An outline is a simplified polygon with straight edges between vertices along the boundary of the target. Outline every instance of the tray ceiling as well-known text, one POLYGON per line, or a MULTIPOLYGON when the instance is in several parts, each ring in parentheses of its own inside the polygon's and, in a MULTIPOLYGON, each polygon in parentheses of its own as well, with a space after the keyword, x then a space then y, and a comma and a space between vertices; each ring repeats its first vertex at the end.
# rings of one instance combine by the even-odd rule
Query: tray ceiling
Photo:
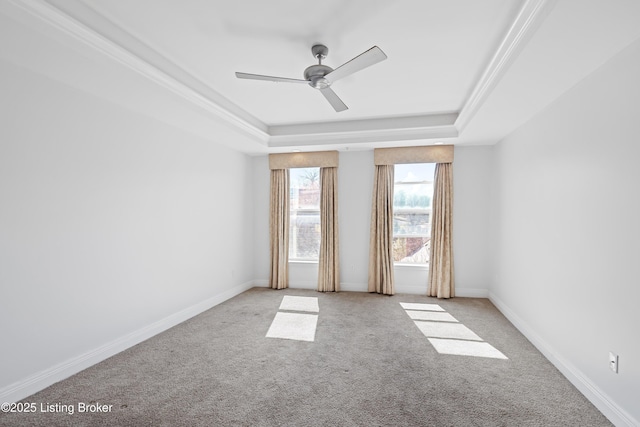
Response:
MULTIPOLYGON (((41 0, 37 1, 8 0, 1 9, 16 17, 18 8, 83 42, 88 48, 103 53, 183 98, 232 129, 257 142, 262 151, 285 151, 295 148, 404 145, 429 142, 478 143, 494 142, 549 102, 625 45, 640 35, 634 20, 640 15, 637 5, 613 12, 597 2, 534 0, 405 0, 396 2, 364 0, 326 0, 321 5, 295 1, 274 0, 267 2, 253 0, 223 1, 199 0, 41 0), (607 34, 591 53, 583 49, 576 54, 582 68, 574 70, 552 91, 541 98, 534 107, 520 106, 523 113, 501 126, 486 120, 478 124, 476 118, 504 112, 508 93, 494 99, 510 76, 521 86, 528 70, 522 67, 545 55, 535 51, 552 43, 548 38, 563 30, 552 25, 599 21, 604 30, 616 28, 616 34, 607 34), (335 68, 376 44, 387 54, 388 59, 336 82, 332 87, 350 109, 337 114, 318 92, 307 85, 241 80, 234 77, 236 71, 301 79, 304 68, 315 63, 310 48, 320 42, 330 49, 324 63, 335 68), (516 60, 523 64, 518 74, 506 75, 516 60), (566 10, 582 12, 574 18, 563 14, 566 10)), ((559 45, 578 45, 590 29, 581 27, 577 39, 555 39, 559 45)))

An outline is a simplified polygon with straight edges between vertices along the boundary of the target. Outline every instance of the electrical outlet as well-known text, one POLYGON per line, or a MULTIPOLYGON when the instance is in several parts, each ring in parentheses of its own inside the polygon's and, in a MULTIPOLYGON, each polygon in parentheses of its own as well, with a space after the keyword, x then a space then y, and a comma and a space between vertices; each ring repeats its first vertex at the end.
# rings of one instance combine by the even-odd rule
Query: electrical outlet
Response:
POLYGON ((612 352, 610 352, 609 355, 609 366, 611 370, 615 373, 618 373, 618 355, 617 355, 612 352))

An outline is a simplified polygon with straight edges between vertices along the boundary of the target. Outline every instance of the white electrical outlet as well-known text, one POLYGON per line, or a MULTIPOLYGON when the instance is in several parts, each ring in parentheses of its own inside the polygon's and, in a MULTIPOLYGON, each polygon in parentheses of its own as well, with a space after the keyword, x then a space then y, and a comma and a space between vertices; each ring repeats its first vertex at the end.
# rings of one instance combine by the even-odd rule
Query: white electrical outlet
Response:
POLYGON ((618 373, 618 355, 617 355, 612 352, 610 352, 609 355, 609 366, 611 370, 615 373, 618 373))

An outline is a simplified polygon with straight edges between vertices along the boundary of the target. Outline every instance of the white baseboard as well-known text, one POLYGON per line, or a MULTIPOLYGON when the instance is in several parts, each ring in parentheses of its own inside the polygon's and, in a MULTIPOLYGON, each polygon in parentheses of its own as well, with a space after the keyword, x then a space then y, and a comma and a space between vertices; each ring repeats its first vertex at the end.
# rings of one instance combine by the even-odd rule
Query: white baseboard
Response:
MULTIPOLYGON (((473 288, 460 288, 455 290, 456 297, 485 298, 489 298, 489 292, 487 289, 473 288)), ((426 285, 413 286, 409 285, 396 284, 395 289, 396 293, 402 293, 420 295, 426 295, 427 289, 426 285)), ((340 283, 340 290, 347 292, 368 292, 368 283, 344 282, 340 283)), ((313 281, 290 281, 289 288, 294 289, 317 289, 317 282, 313 281)), ((268 287, 270 282, 266 279, 260 279, 253 282, 255 287, 268 287)))
POLYGON ((296 289, 303 289, 316 290, 317 288, 317 281, 313 280, 315 281, 290 281, 289 286, 289 288, 296 289))
POLYGON ((456 297, 479 298, 489 298, 489 293, 488 289, 472 288, 456 288, 455 293, 456 297))
POLYGON ((394 287, 396 293, 407 294, 422 295, 426 296, 427 292, 427 284, 415 285, 407 285, 399 284, 396 280, 394 287))
POLYGON ((350 292, 368 292, 368 284, 366 283, 357 283, 341 282, 340 285, 340 289, 341 291, 350 292))
POLYGON ((255 282, 251 281, 229 289, 206 300, 193 305, 119 338, 87 352, 79 355, 0 389, 0 402, 16 402, 106 359, 152 337, 209 309, 253 287, 255 282))
POLYGON ((640 426, 640 422, 618 405, 585 375, 571 363, 560 355, 525 322, 497 297, 493 293, 489 293, 489 299, 508 320, 574 385, 574 386, 616 426, 622 426, 635 427, 640 426))
MULTIPOLYGON (((482 298, 488 298, 489 294, 488 290, 484 289, 464 288, 461 289, 457 288, 455 290, 455 297, 482 298)), ((401 293, 421 295, 427 296, 427 285, 413 286, 400 285, 396 284, 395 289, 396 293, 401 293)))

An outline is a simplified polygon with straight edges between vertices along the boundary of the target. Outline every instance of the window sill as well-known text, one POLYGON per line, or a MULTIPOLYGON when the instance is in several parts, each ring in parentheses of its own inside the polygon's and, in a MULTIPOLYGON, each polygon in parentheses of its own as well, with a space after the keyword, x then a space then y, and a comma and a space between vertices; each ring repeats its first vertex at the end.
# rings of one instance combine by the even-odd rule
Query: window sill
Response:
POLYGON ((320 262, 317 260, 290 260, 287 262, 294 264, 317 264, 320 262))
POLYGON ((407 269, 430 270, 429 269, 429 265, 427 264, 407 263, 394 263, 394 268, 407 269))

